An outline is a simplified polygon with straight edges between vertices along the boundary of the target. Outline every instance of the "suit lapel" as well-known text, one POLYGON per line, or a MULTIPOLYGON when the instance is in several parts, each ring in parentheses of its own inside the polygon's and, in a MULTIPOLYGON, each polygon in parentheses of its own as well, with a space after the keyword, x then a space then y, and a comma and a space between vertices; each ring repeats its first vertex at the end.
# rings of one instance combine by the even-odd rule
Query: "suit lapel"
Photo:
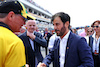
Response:
MULTIPOLYGON (((72 41, 73 34, 74 33, 70 32, 70 35, 69 35, 66 47, 65 56, 65 63, 67 62, 67 59, 69 52, 72 41)), ((65 64, 64 64, 64 65, 65 65, 65 64)))
POLYGON ((94 38, 92 36, 91 39, 92 37, 91 41, 92 39, 90 46, 91 44, 92 50, 93 48, 93 42, 94 38))
POLYGON ((56 51, 54 52, 57 52, 57 56, 59 56, 59 47, 60 41, 61 40, 57 39, 54 44, 55 46, 54 50, 55 48, 56 51))
POLYGON ((55 57, 54 55, 55 59, 56 60, 54 60, 57 65, 55 66, 59 67, 58 63, 59 65, 59 56, 60 58, 59 53, 59 48, 60 40, 59 42, 58 37, 54 42, 54 46, 53 49, 54 53, 55 57))
POLYGON ((60 54, 59 56, 59 51, 60 39, 58 39, 57 42, 57 57, 58 61, 57 59, 58 63, 58 67, 60 67, 59 62, 60 54))
POLYGON ((28 35, 27 37, 27 32, 25 32, 24 36, 25 34, 25 42, 27 46, 31 47, 32 50, 32 48, 28 35))
POLYGON ((93 46, 93 41, 94 39, 91 35, 89 42, 90 40, 89 45, 91 48, 92 53, 93 51, 92 52, 93 46))
MULTIPOLYGON (((31 44, 30 43, 28 35, 27 37, 27 32, 25 32, 24 37, 25 35, 25 40, 26 44, 31 44)), ((27 46, 28 46, 29 45, 27 45, 27 46)))

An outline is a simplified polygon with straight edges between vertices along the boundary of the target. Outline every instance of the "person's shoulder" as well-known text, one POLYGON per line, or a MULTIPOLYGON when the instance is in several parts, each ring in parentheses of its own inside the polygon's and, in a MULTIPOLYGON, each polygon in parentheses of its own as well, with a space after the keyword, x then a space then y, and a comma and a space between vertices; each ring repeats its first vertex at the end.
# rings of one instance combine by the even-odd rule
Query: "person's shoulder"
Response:
POLYGON ((53 35, 50 33, 46 34, 51 37, 53 35))
POLYGON ((34 34, 37 34, 42 35, 40 32, 34 31, 34 34))
POLYGON ((26 36, 26 32, 23 33, 19 35, 18 36, 18 37, 25 36, 26 36))
POLYGON ((84 38, 80 36, 71 32, 70 36, 76 40, 77 39, 79 39, 84 38))
POLYGON ((80 38, 82 37, 76 34, 71 32, 71 34, 70 32, 71 36, 77 37, 80 38))
POLYGON ((39 37, 42 36, 42 33, 36 31, 35 30, 34 35, 39 37))
POLYGON ((72 41, 77 43, 82 42, 86 42, 86 39, 83 37, 73 33, 69 36, 71 36, 70 39, 74 40, 72 41))

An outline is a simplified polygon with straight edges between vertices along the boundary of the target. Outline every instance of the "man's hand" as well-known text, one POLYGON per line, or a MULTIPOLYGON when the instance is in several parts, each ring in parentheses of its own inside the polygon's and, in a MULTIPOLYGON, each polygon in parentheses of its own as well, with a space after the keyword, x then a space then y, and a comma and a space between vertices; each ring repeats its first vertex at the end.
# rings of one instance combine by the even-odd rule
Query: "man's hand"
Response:
POLYGON ((27 31, 27 36, 28 36, 33 40, 34 40, 36 36, 34 34, 27 31))
POLYGON ((29 65, 27 64, 24 65, 27 67, 29 67, 29 65))
POLYGON ((40 62, 37 67, 46 67, 46 64, 40 62))
POLYGON ((44 38, 48 37, 47 36, 47 34, 45 34, 44 38))

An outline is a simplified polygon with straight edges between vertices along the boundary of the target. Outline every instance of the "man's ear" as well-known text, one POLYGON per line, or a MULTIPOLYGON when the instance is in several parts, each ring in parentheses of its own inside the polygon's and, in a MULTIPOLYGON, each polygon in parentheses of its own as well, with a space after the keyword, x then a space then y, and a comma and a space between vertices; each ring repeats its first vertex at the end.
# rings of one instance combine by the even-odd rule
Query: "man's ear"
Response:
POLYGON ((13 20, 14 14, 16 14, 12 11, 10 11, 7 16, 8 20, 11 20, 9 21, 13 20))
POLYGON ((68 29, 69 25, 69 21, 66 21, 65 23, 65 27, 67 27, 68 29))

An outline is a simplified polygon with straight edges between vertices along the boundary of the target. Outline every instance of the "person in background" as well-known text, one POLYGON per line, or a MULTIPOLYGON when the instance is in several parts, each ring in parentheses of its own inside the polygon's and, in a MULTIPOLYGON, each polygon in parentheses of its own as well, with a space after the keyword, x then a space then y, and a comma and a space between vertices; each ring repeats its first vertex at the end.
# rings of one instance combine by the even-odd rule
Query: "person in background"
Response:
POLYGON ((81 37, 73 33, 69 30, 70 20, 70 16, 67 14, 63 12, 59 12, 52 16, 51 22, 53 22, 55 33, 56 31, 57 36, 60 36, 60 38, 57 38, 54 43, 54 47, 53 48, 45 58, 42 63, 39 63, 37 67, 45 67, 49 66, 49 65, 53 60, 54 64, 54 67, 93 67, 94 65, 94 63, 90 47, 89 48, 89 44, 88 46, 86 40, 84 37, 81 37))
POLYGON ((72 30, 73 33, 77 34, 77 30, 78 29, 74 28, 72 30))
POLYGON ((87 30, 89 26, 85 26, 84 31, 79 34, 79 35, 83 37, 87 36, 87 30))
POLYGON ((27 29, 23 26, 25 25, 23 25, 18 32, 14 32, 14 34, 18 35, 17 36, 25 32, 26 30, 27 29))
POLYGON ((77 33, 79 35, 83 32, 85 31, 83 27, 76 27, 77 33))
POLYGON ((24 26, 22 26, 19 33, 20 34, 24 33, 26 31, 26 27, 24 26))
POLYGON ((36 27, 36 31, 39 32, 39 30, 37 26, 36 27))
POLYGON ((92 26, 95 32, 94 33, 94 34, 89 37, 89 44, 91 48, 92 53, 94 61, 94 67, 100 67, 100 20, 95 21, 93 22, 92 26))
MULTIPOLYGON (((49 38, 53 35, 48 31, 48 28, 45 28, 44 35, 45 40, 46 38, 47 43, 47 47, 49 42, 49 38)), ((47 48, 46 46, 45 51, 46 56, 48 52, 48 47, 47 48)))
POLYGON ((94 31, 93 27, 89 27, 87 30, 87 35, 89 36, 93 35, 94 31))
POLYGON ((48 47, 49 51, 51 51, 54 45, 54 42, 57 37, 59 38, 60 37, 56 35, 58 34, 54 33, 50 38, 49 40, 48 47))
POLYGON ((88 45, 89 43, 89 38, 92 34, 93 36, 94 30, 92 27, 89 27, 87 30, 87 35, 84 37, 86 38, 88 45))
POLYGON ((0 35, 0 67, 24 67, 26 63, 25 54, 25 50, 24 45, 21 39, 14 34, 14 32, 16 32, 20 30, 21 26, 23 26, 25 23, 25 18, 27 18, 27 15, 25 10, 24 10, 25 8, 23 7, 21 2, 17 1, 10 1, 8 2, 9 1, 0 3, 0 32, 1 30, 0 35))
POLYGON ((42 33, 38 33, 36 30, 36 26, 37 28, 36 23, 34 20, 29 20, 27 21, 26 22, 26 29, 27 29, 23 34, 19 35, 19 36, 23 42, 25 47, 26 61, 26 62, 29 66, 30 67, 36 67, 38 63, 38 62, 42 62, 43 58, 42 53, 41 55, 40 47, 42 46, 43 47, 47 47, 47 42, 46 41, 41 34, 42 33))

